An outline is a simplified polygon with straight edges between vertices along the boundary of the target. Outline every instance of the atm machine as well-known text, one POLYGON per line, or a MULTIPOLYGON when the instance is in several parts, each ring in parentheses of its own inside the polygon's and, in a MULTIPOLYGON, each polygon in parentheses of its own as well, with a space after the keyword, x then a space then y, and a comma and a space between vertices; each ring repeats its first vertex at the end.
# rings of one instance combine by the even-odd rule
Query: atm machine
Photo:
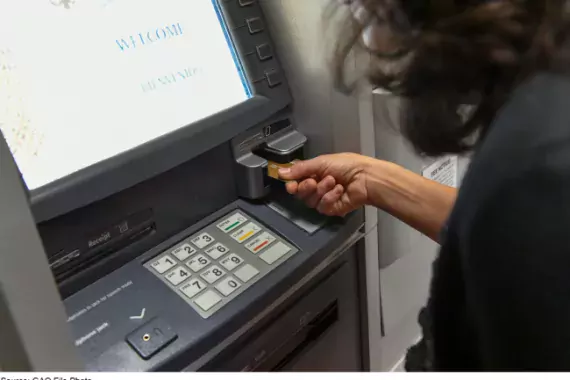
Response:
MULTIPOLYGON (((284 184, 267 176, 268 162, 286 163, 305 157, 308 140, 298 129, 292 114, 292 97, 259 4, 252 0, 163 0, 159 1, 117 0, 78 1, 46 0, 37 3, 37 12, 28 12, 25 4, 14 3, 0 17, 0 55, 7 108, 0 126, 22 176, 2 179, 26 191, 37 229, 28 230, 42 239, 44 254, 30 254, 26 265, 49 274, 41 284, 4 277, 1 281, 22 281, 22 289, 3 285, 1 321, 23 295, 46 301, 54 284, 63 302, 73 348, 83 369, 91 371, 187 371, 366 370, 366 322, 363 314, 362 264, 358 254, 364 217, 360 211, 343 218, 325 218, 299 204, 284 192, 284 184), (35 268, 39 262, 50 269, 35 268)), ((16 360, 0 356, 0 367, 7 370, 46 369, 30 356, 27 369, 16 360)), ((37 324, 49 320, 49 308, 27 304, 37 324)), ((11 247, 8 239, 3 242, 1 255, 21 253, 22 246, 11 247)), ((19 338, 24 354, 31 338, 20 331, 19 338)), ((22 321, 13 313, 14 326, 22 321)))

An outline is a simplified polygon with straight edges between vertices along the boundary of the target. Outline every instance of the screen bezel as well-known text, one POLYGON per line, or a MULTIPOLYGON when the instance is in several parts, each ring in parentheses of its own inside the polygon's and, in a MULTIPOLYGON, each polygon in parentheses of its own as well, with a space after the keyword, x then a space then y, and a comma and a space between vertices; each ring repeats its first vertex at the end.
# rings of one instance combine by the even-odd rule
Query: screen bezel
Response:
POLYGON ((259 17, 264 20, 260 5, 256 2, 247 6, 240 6, 239 1, 211 0, 224 21, 224 25, 239 59, 250 88, 252 97, 243 103, 191 124, 132 149, 71 174, 34 190, 30 190, 31 206, 37 223, 49 220, 107 197, 174 168, 229 140, 245 130, 262 122, 286 107, 291 103, 291 95, 285 82, 279 86, 271 88, 264 79, 264 71, 281 69, 277 56, 266 62, 251 61, 255 47, 262 43, 269 43, 273 46, 267 30, 254 34, 250 34, 245 20, 252 17, 259 17))

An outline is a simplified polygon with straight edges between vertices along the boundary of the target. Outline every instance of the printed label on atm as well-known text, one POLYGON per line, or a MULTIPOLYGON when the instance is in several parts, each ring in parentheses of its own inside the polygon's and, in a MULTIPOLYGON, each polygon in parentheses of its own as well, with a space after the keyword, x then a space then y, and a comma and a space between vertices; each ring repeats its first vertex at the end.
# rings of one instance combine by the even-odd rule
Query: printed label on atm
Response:
POLYGON ((246 244, 246 248, 253 253, 257 253, 263 250, 272 244, 276 239, 274 236, 266 232, 261 234, 246 244))
POLYGON ((239 212, 232 215, 218 224, 217 225, 218 229, 222 230, 223 232, 228 233, 232 231, 247 221, 247 218, 240 213, 239 212))
POLYGON ((251 222, 239 229, 231 235, 233 239, 241 243, 245 242, 256 234, 261 231, 261 227, 254 223, 251 222))

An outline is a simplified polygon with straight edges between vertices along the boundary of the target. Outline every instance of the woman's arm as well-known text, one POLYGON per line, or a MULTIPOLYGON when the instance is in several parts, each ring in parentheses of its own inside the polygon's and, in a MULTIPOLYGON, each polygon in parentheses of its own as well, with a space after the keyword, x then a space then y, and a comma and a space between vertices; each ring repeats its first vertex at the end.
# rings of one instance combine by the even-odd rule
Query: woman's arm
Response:
POLYGON ((440 233, 455 203, 457 196, 457 190, 427 179, 402 167, 386 161, 374 160, 369 163, 367 170, 367 184, 369 204, 379 208, 387 212, 421 232, 435 241, 439 241, 440 233))
POLYGON ((280 177, 288 181, 287 190, 306 202, 309 207, 316 208, 324 214, 342 216, 366 204, 372 205, 382 209, 438 242, 441 230, 449 215, 457 197, 457 190, 424 178, 395 164, 351 153, 320 156, 314 159, 297 163, 292 168, 280 171, 280 177))

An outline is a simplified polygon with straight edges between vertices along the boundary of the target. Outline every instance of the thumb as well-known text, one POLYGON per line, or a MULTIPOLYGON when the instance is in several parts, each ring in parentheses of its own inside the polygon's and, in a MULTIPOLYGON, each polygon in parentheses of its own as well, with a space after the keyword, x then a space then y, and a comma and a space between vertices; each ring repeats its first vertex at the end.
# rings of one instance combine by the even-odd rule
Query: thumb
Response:
POLYGON ((300 180, 312 177, 313 176, 319 176, 323 170, 324 164, 323 160, 319 156, 317 158, 305 161, 299 161, 295 163, 291 168, 284 168, 279 170, 279 175, 281 179, 288 180, 300 180))

